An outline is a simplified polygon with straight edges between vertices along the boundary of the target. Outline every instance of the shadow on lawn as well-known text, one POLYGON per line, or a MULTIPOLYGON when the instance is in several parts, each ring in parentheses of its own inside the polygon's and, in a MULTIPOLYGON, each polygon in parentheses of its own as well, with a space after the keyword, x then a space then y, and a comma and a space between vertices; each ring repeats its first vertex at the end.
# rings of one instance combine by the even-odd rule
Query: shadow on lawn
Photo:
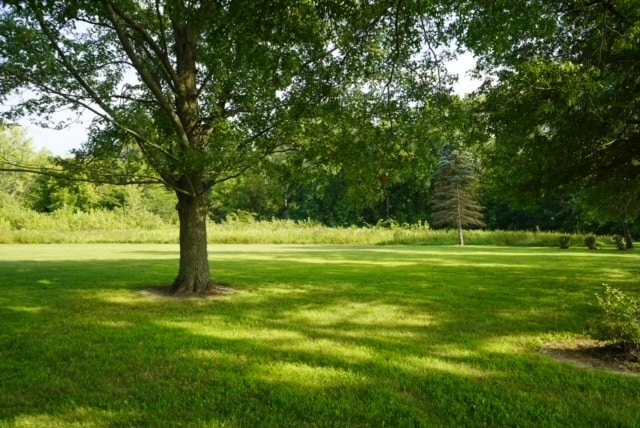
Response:
POLYGON ((268 256, 220 257, 212 265, 221 282, 233 284, 240 292, 214 301, 168 301, 139 294, 138 290, 170 280, 176 265, 165 260, 0 263, 0 273, 13 273, 0 298, 0 377, 4 390, 0 398, 0 419, 11 424, 62 425, 80 423, 107 426, 227 425, 236 426, 392 426, 571 425, 578 413, 587 424, 624 425, 637 416, 640 406, 633 398, 639 382, 580 371, 531 353, 517 351, 518 343, 552 331, 575 330, 583 320, 589 288, 577 289, 570 282, 545 280, 545 269, 511 268, 512 279, 504 281, 505 269, 468 267, 457 269, 455 282, 450 279, 451 268, 415 255, 403 264, 375 263, 362 254, 327 254, 328 263, 297 262, 294 253, 268 256), (598 406, 584 406, 593 396, 599 396, 598 406), (602 383, 589 383, 594 376, 602 376, 602 383))

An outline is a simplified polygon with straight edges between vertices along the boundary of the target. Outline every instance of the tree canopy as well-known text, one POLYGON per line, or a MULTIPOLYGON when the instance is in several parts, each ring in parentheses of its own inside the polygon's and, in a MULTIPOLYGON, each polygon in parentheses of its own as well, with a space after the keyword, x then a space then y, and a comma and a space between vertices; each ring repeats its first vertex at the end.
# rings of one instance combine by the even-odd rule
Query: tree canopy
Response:
POLYGON ((490 155, 493 178, 504 196, 523 203, 538 203, 549 197, 587 191, 605 195, 609 192, 637 192, 640 188, 640 115, 640 43, 638 36, 640 29, 640 5, 637 1, 615 0, 546 1, 537 0, 524 3, 503 1, 474 6, 468 17, 469 25, 460 29, 459 37, 481 57, 481 71, 490 73, 491 79, 485 84, 483 110, 488 120, 488 130, 495 138, 490 155), (481 31, 475 23, 482 21, 489 23, 487 30, 481 31))

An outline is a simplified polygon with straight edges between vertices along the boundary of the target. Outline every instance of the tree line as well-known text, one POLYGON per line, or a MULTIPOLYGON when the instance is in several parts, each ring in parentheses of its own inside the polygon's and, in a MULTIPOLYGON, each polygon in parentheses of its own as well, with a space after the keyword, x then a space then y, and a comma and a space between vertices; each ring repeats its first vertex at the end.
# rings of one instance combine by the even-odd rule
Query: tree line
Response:
MULTIPOLYGON (((565 199, 555 197, 541 204, 522 207, 510 205, 490 184, 489 172, 481 167, 483 160, 478 151, 468 147, 445 144, 440 150, 414 164, 403 164, 377 175, 372 173, 366 182, 361 182, 339 164, 329 164, 286 167, 283 160, 250 170, 241 176, 215 186, 210 196, 208 216, 210 221, 223 222, 229 219, 245 221, 268 221, 274 219, 287 219, 312 222, 337 227, 389 224, 427 224, 432 228, 485 228, 489 230, 530 230, 614 234, 623 234, 622 221, 601 220, 598 210, 589 209, 588 201, 581 201, 577 194, 565 199), (461 216, 456 215, 458 208, 467 210, 461 216), (360 194, 368 194, 366 200, 360 194)), ((72 180, 63 175, 32 174, 27 172, 15 171, 0 174, 0 197, 21 207, 39 213, 67 212, 120 211, 132 215, 143 212, 155 215, 165 223, 174 224, 178 221, 173 193, 162 186, 154 184, 135 184, 124 186, 72 180)), ((53 169, 56 162, 46 150, 36 150, 25 130, 18 127, 7 127, 0 130, 0 156, 5 163, 53 169)), ((295 164, 292 156, 287 162, 295 164)))

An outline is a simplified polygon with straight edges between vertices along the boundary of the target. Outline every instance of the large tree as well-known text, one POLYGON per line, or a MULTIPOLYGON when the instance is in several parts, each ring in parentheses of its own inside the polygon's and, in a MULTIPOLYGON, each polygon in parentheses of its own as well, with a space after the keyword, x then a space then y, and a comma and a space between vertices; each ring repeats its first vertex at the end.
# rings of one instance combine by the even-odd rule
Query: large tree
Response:
POLYGON ((494 140, 490 148, 491 174, 500 194, 522 204, 538 203, 550 197, 571 195, 588 190, 601 211, 612 205, 609 192, 637 193, 640 187, 640 45, 637 38, 640 27, 640 2, 633 0, 568 0, 564 1, 535 0, 524 2, 500 1, 478 4, 468 10, 460 24, 459 38, 479 55, 481 70, 492 77, 485 83, 483 108, 494 140), (595 191, 601 192, 599 197, 593 197, 595 191))
POLYGON ((77 153, 81 165, 95 180, 120 183, 159 181, 176 193, 180 225, 180 264, 172 289, 179 293, 204 292, 213 286, 208 262, 206 228, 207 198, 211 186, 236 176, 268 155, 293 148, 295 128, 302 119, 317 117, 319 109, 338 103, 342 94, 360 87, 375 92, 387 103, 394 97, 391 89, 401 64, 410 59, 415 65, 406 69, 417 75, 434 68, 436 42, 445 36, 441 27, 424 18, 438 15, 437 2, 359 1, 322 0, 294 2, 287 0, 256 1, 134 0, 72 0, 68 1, 30 0, 26 1, 3 1, 0 10, 0 99, 14 98, 7 118, 31 114, 50 124, 51 114, 65 107, 77 112, 89 112, 94 116, 85 148, 77 153), (430 49, 424 48, 425 35, 430 49), (415 56, 421 50, 428 55, 415 56))

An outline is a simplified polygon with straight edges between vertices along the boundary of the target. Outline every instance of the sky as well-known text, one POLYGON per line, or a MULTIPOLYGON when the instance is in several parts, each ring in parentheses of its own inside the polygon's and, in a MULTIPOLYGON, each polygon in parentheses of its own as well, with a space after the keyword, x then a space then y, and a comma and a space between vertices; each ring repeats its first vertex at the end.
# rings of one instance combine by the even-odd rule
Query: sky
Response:
MULTIPOLYGON (((79 147, 86 141, 88 121, 71 125, 62 130, 58 130, 42 128, 29 123, 28 119, 23 119, 17 123, 26 128, 36 149, 45 149, 58 156, 69 156, 71 150, 79 147)), ((458 74, 458 82, 454 87, 454 91, 458 94, 462 95, 467 94, 476 89, 482 83, 477 80, 473 80, 468 76, 467 72, 475 67, 475 62, 474 58, 471 54, 467 53, 459 56, 456 60, 452 61, 447 64, 450 70, 458 74)), ((60 120, 67 118, 61 112, 60 120)))

